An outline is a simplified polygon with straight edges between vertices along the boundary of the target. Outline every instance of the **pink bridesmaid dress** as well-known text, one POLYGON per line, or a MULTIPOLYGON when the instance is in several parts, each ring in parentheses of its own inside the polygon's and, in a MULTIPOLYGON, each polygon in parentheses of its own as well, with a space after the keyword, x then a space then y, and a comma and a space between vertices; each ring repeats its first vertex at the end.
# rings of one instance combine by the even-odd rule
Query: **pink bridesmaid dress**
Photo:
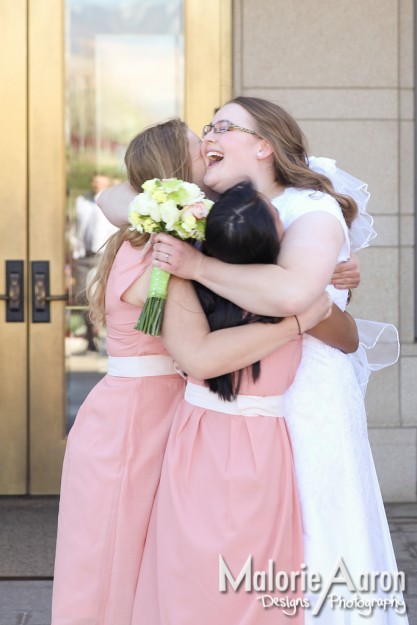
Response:
POLYGON ((253 571, 268 571, 272 560, 276 571, 302 571, 303 556, 301 520, 291 445, 280 405, 274 412, 274 407, 293 380, 301 356, 301 340, 291 342, 262 361, 260 377, 256 384, 244 373, 238 401, 230 408, 217 403, 218 397, 197 381, 187 385, 185 396, 175 415, 166 450, 159 489, 151 519, 139 580, 133 617, 133 625, 261 625, 300 624, 304 622, 304 609, 299 607, 291 619, 283 611, 292 612, 291 608, 263 607, 262 597, 269 595, 276 598, 304 600, 301 593, 269 591, 245 591, 245 581, 236 592, 227 583, 227 592, 219 592, 220 575, 219 560, 221 555, 235 580, 251 555, 253 571))
POLYGON ((130 625, 136 585, 152 508, 159 481, 163 457, 174 413, 184 394, 184 380, 176 373, 160 339, 146 335, 134 329, 140 309, 121 300, 123 293, 143 273, 150 261, 150 254, 142 258, 141 251, 124 242, 117 255, 110 273, 106 294, 107 350, 114 375, 107 374, 93 389, 81 407, 69 435, 63 468, 52 606, 52 625, 130 625))

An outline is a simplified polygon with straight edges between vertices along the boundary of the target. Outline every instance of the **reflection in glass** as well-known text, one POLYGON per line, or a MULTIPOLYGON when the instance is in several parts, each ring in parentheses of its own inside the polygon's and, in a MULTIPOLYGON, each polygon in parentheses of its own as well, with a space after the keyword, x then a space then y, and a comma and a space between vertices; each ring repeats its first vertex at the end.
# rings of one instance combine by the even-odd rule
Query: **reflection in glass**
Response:
POLYGON ((123 158, 126 147, 131 138, 146 126, 176 115, 183 116, 184 65, 182 12, 184 3, 178 0, 66 0, 66 129, 67 163, 66 273, 69 302, 66 312, 66 334, 65 339, 67 395, 67 431, 71 427, 79 407, 90 390, 106 371, 105 331, 93 326, 86 315, 85 282, 89 272, 94 270, 103 243, 114 230, 96 206, 95 197, 101 189, 125 179, 123 158))

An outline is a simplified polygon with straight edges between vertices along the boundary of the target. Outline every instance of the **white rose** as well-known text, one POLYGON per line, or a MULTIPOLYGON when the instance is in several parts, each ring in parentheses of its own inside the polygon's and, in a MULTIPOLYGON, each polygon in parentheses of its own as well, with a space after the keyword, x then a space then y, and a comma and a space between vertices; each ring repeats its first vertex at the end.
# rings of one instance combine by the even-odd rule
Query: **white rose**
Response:
POLYGON ((150 210, 150 215, 151 219, 158 223, 161 221, 160 206, 156 201, 151 205, 150 210))
POLYGON ((187 193, 187 201, 184 203, 187 205, 191 205, 196 203, 204 198, 204 194, 201 190, 196 184, 187 182, 183 182, 182 187, 187 193))
POLYGON ((179 217, 179 211, 175 202, 170 199, 159 206, 161 219, 165 222, 167 230, 173 230, 176 223, 179 217))
POLYGON ((135 211, 141 215, 150 215, 151 210, 158 206, 157 202, 151 197, 146 193, 141 193, 136 196, 132 201, 130 206, 131 210, 135 211))

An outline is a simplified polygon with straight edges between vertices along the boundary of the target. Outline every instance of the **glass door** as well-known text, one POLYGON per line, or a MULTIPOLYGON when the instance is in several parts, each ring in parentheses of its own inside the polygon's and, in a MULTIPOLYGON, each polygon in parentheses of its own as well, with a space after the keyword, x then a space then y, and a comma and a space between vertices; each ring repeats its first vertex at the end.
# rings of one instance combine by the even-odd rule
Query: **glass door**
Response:
POLYGON ((90 271, 94 270, 106 240, 116 230, 105 218, 95 203, 96 194, 125 178, 123 156, 130 139, 143 127, 172 116, 184 116, 184 37, 182 0, 155 0, 139 3, 135 0, 125 3, 122 11, 117 0, 103 1, 99 12, 95 0, 66 0, 66 149, 67 157, 66 266, 69 296, 65 322, 66 400, 67 430, 71 427, 79 407, 88 392, 106 372, 105 332, 91 323, 86 312, 85 284, 90 271))
POLYGON ((124 178, 123 155, 130 138, 149 124, 177 115, 184 118, 196 132, 230 94, 231 2, 216 0, 208 4, 195 0, 71 0, 17 0, 0 6, 0 44, 4 58, 14 59, 10 66, 0 68, 1 83, 5 88, 2 110, 2 181, 0 187, 2 218, 0 229, 0 293, 3 297, 4 316, 0 321, 0 425, 0 494, 57 494, 66 435, 85 396, 106 370, 105 335, 86 318, 84 287, 86 276, 100 256, 100 247, 113 229, 94 205, 97 191, 124 178))

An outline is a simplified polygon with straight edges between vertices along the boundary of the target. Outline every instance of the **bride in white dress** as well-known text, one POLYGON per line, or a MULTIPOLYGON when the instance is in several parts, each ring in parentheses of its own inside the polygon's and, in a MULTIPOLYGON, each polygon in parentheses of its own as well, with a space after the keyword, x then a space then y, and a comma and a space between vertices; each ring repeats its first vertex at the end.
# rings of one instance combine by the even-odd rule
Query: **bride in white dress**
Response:
MULTIPOLYGON (((368 440, 366 416, 363 396, 351 362, 344 354, 309 335, 304 334, 302 359, 293 384, 286 393, 286 418, 292 443, 303 518, 305 561, 311 571, 318 571, 325 577, 330 574, 341 556, 354 581, 361 573, 381 571, 395 572, 397 568, 388 526, 368 440)), ((336 202, 328 196, 289 187, 284 193, 273 200, 286 230, 298 218, 310 211, 329 211, 338 218, 346 234, 345 241, 338 258, 339 262, 348 260, 350 251, 348 232, 341 212, 336 202)), ((306 611, 306 623, 364 623, 358 611, 344 612, 336 609, 332 611, 327 601, 318 617, 306 611)), ((374 623, 396 623, 399 617, 396 613, 380 611, 376 608, 370 621, 374 623)), ((336 290, 331 286, 327 289, 335 303, 342 309, 346 307, 347 291, 336 290)), ((351 593, 335 588, 333 594, 347 598, 351 593)), ((406 622, 403 616, 399 622, 406 622)))
MULTIPOLYGON (((352 625, 367 622, 379 625, 408 624, 401 589, 394 592, 377 584, 374 593, 363 589, 367 573, 386 572, 396 576, 397 568, 390 535, 368 439, 363 393, 366 381, 357 382, 352 361, 343 353, 310 336, 304 335, 302 360, 294 383, 288 392, 286 417, 291 436, 301 502, 305 543, 305 563, 308 569, 321 575, 324 586, 341 559, 356 586, 334 584, 327 594, 337 596, 334 600, 307 592, 312 608, 305 611, 305 622, 325 625, 352 625), (368 609, 365 603, 377 600, 389 602, 375 606, 367 620, 362 616, 368 609), (316 614, 319 604, 323 608, 316 614)), ((302 310, 329 281, 335 264, 350 257, 349 231, 339 202, 327 188, 318 162, 309 166, 303 136, 295 120, 279 107, 262 99, 241 97, 233 100, 221 108, 203 131, 203 153, 208 165, 204 184, 220 193, 244 177, 251 178, 261 192, 270 198, 279 212, 286 231, 278 267, 246 268, 221 264, 213 259, 202 258, 195 250, 164 235, 156 235, 154 250, 155 264, 182 277, 196 280, 246 309, 257 313, 286 315, 302 310)), ((369 238, 372 233, 365 215, 352 224, 351 238, 358 237, 356 248, 366 245, 361 228, 364 224, 369 238)), ((347 292, 329 287, 330 295, 343 310, 346 306, 347 292)))

